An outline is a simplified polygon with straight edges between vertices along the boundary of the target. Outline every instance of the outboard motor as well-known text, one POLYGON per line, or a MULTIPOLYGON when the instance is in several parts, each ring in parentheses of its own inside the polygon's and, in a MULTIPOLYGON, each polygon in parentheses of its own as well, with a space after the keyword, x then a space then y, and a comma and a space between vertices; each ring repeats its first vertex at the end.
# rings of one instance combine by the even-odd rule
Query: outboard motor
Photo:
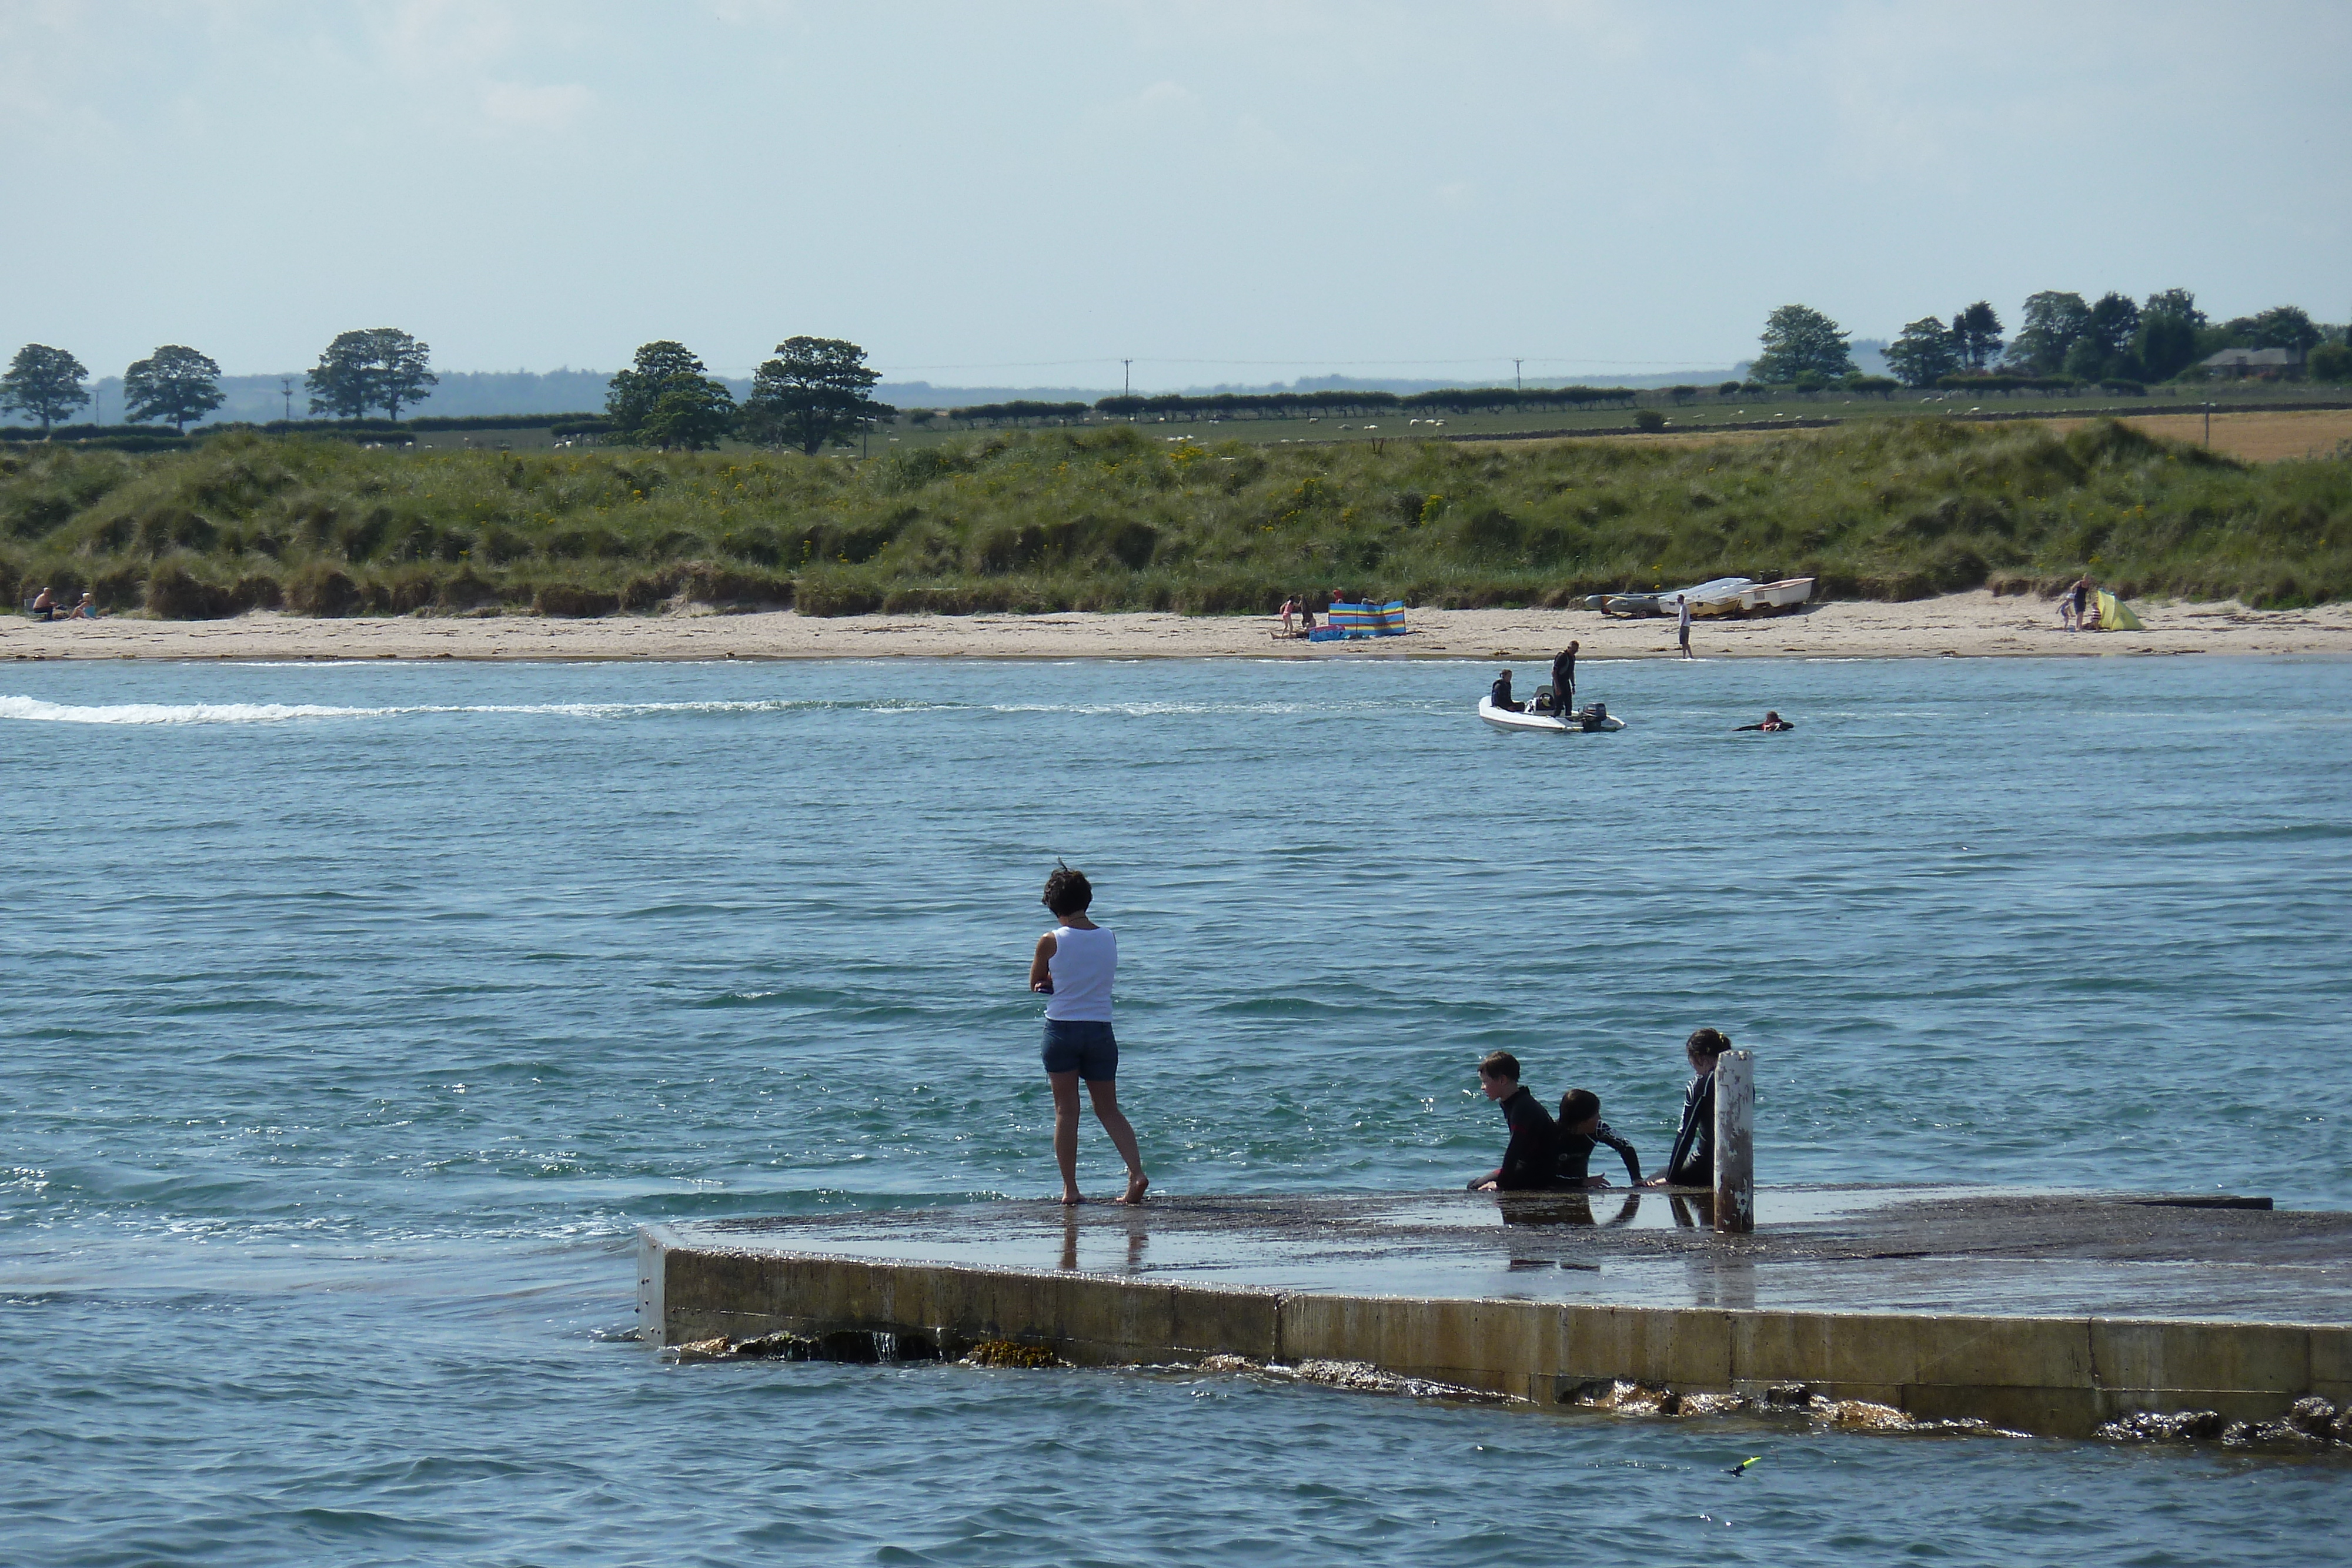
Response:
POLYGON ((1582 729, 1586 732, 1594 732, 1602 729, 1608 716, 1605 704, 1596 702, 1586 706, 1578 716, 1582 729))

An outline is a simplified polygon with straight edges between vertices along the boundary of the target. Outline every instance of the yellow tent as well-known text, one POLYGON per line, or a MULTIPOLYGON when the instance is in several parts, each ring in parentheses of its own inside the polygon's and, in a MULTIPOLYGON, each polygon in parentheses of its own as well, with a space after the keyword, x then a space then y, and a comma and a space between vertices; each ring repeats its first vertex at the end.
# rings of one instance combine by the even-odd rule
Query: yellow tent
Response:
POLYGON ((2143 624, 2137 616, 2111 592, 2102 590, 2095 596, 2098 627, 2102 632, 2117 630, 2137 631, 2144 630, 2143 624))

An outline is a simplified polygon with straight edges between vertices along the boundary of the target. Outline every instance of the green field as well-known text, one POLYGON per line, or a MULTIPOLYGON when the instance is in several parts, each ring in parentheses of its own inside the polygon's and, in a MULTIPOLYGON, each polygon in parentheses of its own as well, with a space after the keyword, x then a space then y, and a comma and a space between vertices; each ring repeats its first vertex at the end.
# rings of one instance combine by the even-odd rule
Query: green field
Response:
POLYGON ((2228 597, 2279 606, 2352 596, 2352 464, 2340 457, 2249 465, 2100 421, 2062 434, 2042 423, 1978 424, 1916 419, 1871 419, 1789 440, 1474 444, 1409 440, 1282 446, 1212 433, 1185 443, 1131 426, 947 436, 883 448, 871 461, 718 452, 373 450, 338 440, 226 434, 188 451, 139 455, 35 445, 0 454, 0 570, 18 591, 92 589, 106 607, 186 619, 277 605, 310 614, 652 611, 676 601, 796 603, 804 612, 1150 608, 1206 613, 1268 611, 1287 593, 1378 592, 1432 605, 1565 603, 1589 592, 1730 574, 1819 577, 1825 596, 1904 599, 1974 587, 2048 585, 2087 568, 2126 594, 2228 597))

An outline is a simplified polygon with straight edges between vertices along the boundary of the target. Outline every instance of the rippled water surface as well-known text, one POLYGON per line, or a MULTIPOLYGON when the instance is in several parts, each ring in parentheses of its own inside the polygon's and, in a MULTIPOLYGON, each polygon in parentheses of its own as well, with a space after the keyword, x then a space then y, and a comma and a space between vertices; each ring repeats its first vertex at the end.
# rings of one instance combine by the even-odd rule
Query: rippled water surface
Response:
MULTIPOLYGON (((635 666, 12 666, 0 676, 0 808, 16 875, 0 951, 15 1019, 0 1085, 0 1558, 12 1563, 1537 1563, 1592 1551, 1639 1561, 2189 1563, 2331 1554, 2352 1474, 2340 1466, 1986 1438, 1895 1439, 1444 1406, 1204 1375, 780 1365, 666 1367, 631 1340, 631 1227, 648 1218, 957 1201, 1052 1190, 1026 959, 1054 855, 1089 870, 1120 943, 1121 1094, 1169 1192, 1407 1189, 1458 1185, 1499 1146, 1493 1111, 1465 1093, 1479 1053, 1512 1049, 1540 1092, 1584 1083, 1650 1159, 1664 1153, 1681 1086, 1678 1040, 1712 1022, 1759 1053, 1759 1168, 1766 1180, 1904 1179, 2261 1192, 2311 1207, 2352 1203, 2352 664, 2179 660, 1604 664, 1585 685, 1633 721, 1618 737, 1495 736, 1468 712, 1490 670, 1458 664, 860 663, 635 666), (1785 737, 1728 734, 1770 705, 1799 721, 1785 737)), ((1114 1188, 1117 1166, 1088 1124, 1088 1184, 1114 1188)))

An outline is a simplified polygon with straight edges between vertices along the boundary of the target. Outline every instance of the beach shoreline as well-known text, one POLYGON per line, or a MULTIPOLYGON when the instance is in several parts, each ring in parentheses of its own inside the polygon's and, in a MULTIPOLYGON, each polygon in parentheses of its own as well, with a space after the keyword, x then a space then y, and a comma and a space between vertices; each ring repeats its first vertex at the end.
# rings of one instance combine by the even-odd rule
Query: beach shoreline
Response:
MULTIPOLYGON (((1544 660, 1575 639, 1584 660, 1676 657, 1673 619, 1619 620, 1584 610, 1412 610, 1406 636, 1322 644, 1275 638, 1272 618, 1137 612, 805 617, 790 611, 726 613, 701 610, 572 620, 518 614, 315 619, 260 612, 222 621, 171 622, 121 615, 89 622, 0 622, 0 657, 20 660, 278 660, 446 659, 483 662, 615 662, 900 657, 1024 659, 1272 658, 1292 660, 1370 657, 1544 660)), ((2054 601, 1979 591, 1908 602, 1832 601, 1778 617, 1696 622, 1692 646, 1700 658, 2024 657, 2159 654, 2352 655, 2352 603, 2263 612, 2233 602, 2135 602, 2144 631, 2079 633, 2059 628, 2054 601)))

